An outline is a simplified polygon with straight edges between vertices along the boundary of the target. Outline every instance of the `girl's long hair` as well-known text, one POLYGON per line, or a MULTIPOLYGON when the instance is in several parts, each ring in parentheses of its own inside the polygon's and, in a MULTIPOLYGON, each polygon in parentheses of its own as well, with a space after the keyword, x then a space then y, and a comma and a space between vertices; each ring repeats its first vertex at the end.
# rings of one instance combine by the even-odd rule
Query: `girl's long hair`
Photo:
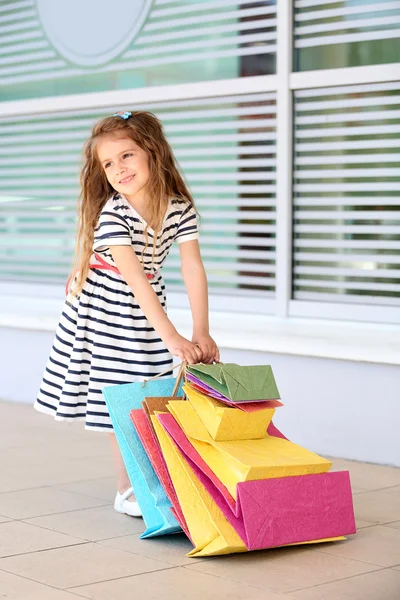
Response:
MULTIPOLYGON (((153 257, 155 253, 157 241, 170 198, 175 198, 196 208, 194 201, 179 171, 171 148, 165 137, 162 124, 153 113, 141 111, 132 112, 132 116, 125 120, 119 116, 107 117, 95 124, 90 137, 84 145, 84 164, 80 175, 81 189, 78 204, 78 227, 75 258, 72 276, 71 292, 76 296, 80 293, 88 275, 90 260, 93 253, 94 231, 101 212, 105 204, 115 191, 108 181, 97 155, 97 143, 106 136, 126 138, 130 138, 147 153, 149 161, 149 179, 147 185, 147 192, 151 202, 148 207, 149 223, 154 230, 153 257)), ((142 259, 148 243, 147 225, 145 229, 146 242, 142 255, 142 259)))

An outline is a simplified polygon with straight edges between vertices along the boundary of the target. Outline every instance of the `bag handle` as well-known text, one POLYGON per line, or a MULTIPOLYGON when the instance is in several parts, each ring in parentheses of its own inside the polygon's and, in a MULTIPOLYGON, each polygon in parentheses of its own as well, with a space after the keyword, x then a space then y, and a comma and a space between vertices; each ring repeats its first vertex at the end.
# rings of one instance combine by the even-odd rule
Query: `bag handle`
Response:
POLYGON ((186 372, 186 368, 187 364, 186 361, 182 361, 176 380, 171 396, 174 397, 177 393, 182 380, 186 372))
POLYGON ((179 387, 181 380, 184 375, 186 369, 186 365, 187 365, 186 361, 181 361, 183 362, 179 363, 171 368, 159 374, 148 379, 144 379, 143 381, 142 388, 144 388, 147 383, 168 373, 172 370, 172 371, 179 367, 180 367, 175 384, 172 395, 174 396, 176 393, 179 387))
MULTIPOLYGON (((142 385, 143 389, 148 382, 160 377, 168 373, 172 370, 172 371, 179 367, 180 369, 178 373, 174 387, 171 395, 175 397, 179 387, 182 379, 186 373, 187 361, 183 361, 172 367, 172 369, 168 369, 161 373, 148 379, 144 379, 142 385)), ((221 362, 217 362, 216 360, 216 364, 224 364, 221 362)))

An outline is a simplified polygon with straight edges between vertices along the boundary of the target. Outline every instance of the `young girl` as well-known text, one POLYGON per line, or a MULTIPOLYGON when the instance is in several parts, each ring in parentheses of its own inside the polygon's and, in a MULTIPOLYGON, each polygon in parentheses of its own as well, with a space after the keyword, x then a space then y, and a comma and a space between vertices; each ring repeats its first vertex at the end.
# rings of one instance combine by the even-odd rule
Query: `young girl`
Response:
POLYGON ((172 151, 166 139, 160 121, 150 112, 121 112, 102 120, 95 125, 84 149, 85 161, 81 174, 82 190, 79 205, 79 225, 75 266, 65 303, 38 396, 34 406, 39 411, 52 415, 59 421, 85 420, 85 429, 109 432, 117 475, 117 493, 114 505, 115 510, 134 516, 141 516, 118 446, 102 392, 105 386, 142 381, 163 372, 172 376, 172 354, 190 363, 219 361, 219 350, 209 334, 207 281, 199 250, 196 209, 191 195, 178 171, 172 151), (188 293, 193 319, 193 336, 191 341, 181 336, 167 317, 165 287, 161 271, 174 240, 179 244, 182 276, 188 293))

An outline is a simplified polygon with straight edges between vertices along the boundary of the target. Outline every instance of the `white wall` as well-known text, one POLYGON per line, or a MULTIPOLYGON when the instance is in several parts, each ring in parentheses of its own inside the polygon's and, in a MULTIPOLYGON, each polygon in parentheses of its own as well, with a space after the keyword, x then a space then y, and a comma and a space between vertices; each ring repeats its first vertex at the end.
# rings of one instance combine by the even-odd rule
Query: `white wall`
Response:
MULTIPOLYGON (((288 355, 222 349, 221 359, 225 362, 236 362, 240 364, 271 364, 285 406, 277 410, 275 423, 291 440, 321 454, 358 460, 400 466, 400 367, 396 366, 288 355)), ((33 404, 53 339, 53 333, 0 328, 0 399, 33 404)))

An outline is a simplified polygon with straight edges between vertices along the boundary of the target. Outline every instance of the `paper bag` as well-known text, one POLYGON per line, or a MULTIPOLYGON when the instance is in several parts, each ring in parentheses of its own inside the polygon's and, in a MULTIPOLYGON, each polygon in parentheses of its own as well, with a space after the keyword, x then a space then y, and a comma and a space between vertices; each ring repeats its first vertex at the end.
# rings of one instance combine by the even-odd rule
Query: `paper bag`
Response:
POLYGON ((208 492, 228 521, 237 532, 249 550, 299 543, 323 541, 355 532, 354 516, 350 483, 348 472, 330 473, 254 481, 248 481, 238 484, 236 502, 213 472, 189 442, 182 431, 171 436, 173 419, 171 415, 160 414, 156 416, 165 430, 174 441, 179 451, 190 467, 194 475, 208 492))
POLYGON ((195 547, 188 555, 200 557, 234 553, 247 551, 245 544, 220 510, 214 501, 198 480, 172 440, 165 431, 155 414, 151 418, 155 430, 175 488, 190 534, 192 542, 195 547))
POLYGON ((273 374, 272 369, 269 365, 243 366, 232 363, 225 364, 213 364, 209 365, 203 364, 187 365, 187 371, 197 377, 203 382, 232 401, 238 402, 243 401, 271 400, 280 398, 273 374))
POLYGON ((180 505, 161 450, 160 446, 149 417, 144 410, 137 410, 130 411, 130 417, 149 459, 160 482, 172 506, 171 511, 185 533, 190 539, 190 536, 180 505))
POLYGON ((275 412, 273 408, 265 409, 255 412, 249 413, 241 411, 236 408, 227 407, 217 400, 199 392, 191 384, 187 383, 182 387, 187 398, 211 436, 215 441, 232 441, 263 438, 275 412))
POLYGON ((229 491, 232 497, 236 499, 236 489, 237 483, 244 481, 321 473, 327 472, 331 466, 331 462, 287 440, 266 434, 264 438, 256 440, 234 441, 214 441, 189 402, 177 401, 168 402, 168 409, 175 418, 174 430, 181 428, 193 446, 229 491))
POLYGON ((255 412, 267 408, 275 408, 283 406, 282 402, 276 399, 272 400, 263 400, 251 401, 235 402, 230 400, 222 394, 221 394, 203 382, 197 377, 192 374, 187 372, 185 377, 186 381, 190 383, 194 389, 215 399, 228 406, 237 408, 245 412, 255 412))
POLYGON ((173 533, 181 530, 179 524, 171 511, 172 506, 153 468, 131 421, 129 412, 133 409, 140 409, 145 396, 170 396, 175 384, 175 378, 164 378, 150 381, 143 387, 142 382, 105 387, 103 393, 128 475, 141 510, 146 527, 146 531, 140 536, 144 538, 173 533))

